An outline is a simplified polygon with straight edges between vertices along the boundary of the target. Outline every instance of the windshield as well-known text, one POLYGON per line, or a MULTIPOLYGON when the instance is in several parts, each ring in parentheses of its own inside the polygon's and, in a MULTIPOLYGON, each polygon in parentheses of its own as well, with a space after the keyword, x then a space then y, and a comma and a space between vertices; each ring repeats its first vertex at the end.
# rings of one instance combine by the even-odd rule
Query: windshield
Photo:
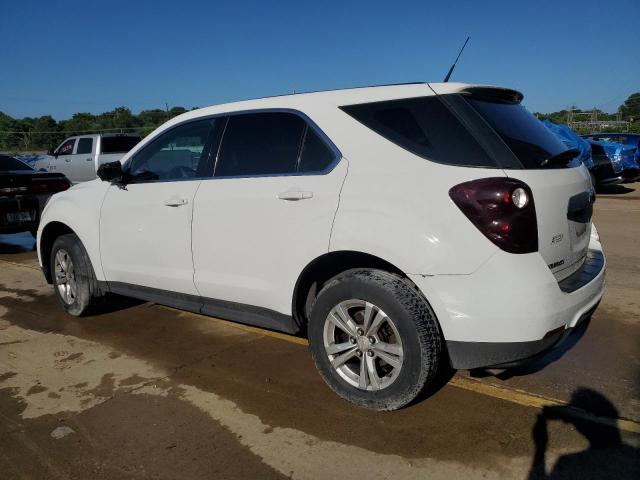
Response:
POLYGON ((108 137, 103 137, 101 143, 101 150, 103 154, 120 153, 125 153, 131 150, 142 138, 138 136, 110 136, 108 137))
POLYGON ((12 157, 4 155, 0 155, 0 171, 28 171, 33 169, 28 165, 12 157))
POLYGON ((473 107, 496 132, 523 165, 525 169, 534 169, 544 167, 549 159, 558 156, 567 150, 566 146, 540 121, 520 104, 502 103, 495 103, 467 97, 467 102, 473 107))

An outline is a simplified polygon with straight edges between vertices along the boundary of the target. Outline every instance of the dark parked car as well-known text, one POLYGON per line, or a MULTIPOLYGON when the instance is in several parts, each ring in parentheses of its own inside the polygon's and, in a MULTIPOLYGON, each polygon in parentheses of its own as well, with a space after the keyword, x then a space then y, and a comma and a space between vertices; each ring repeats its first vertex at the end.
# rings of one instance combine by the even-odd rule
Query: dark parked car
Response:
POLYGON ((596 175, 601 184, 630 183, 640 179, 640 135, 625 133, 603 133, 582 136, 591 144, 594 167, 598 166, 598 171, 596 175))
POLYGON ((37 171, 28 165, 13 157, 0 154, 0 233, 7 234, 28 231, 35 236, 39 223, 41 211, 52 194, 68 189, 72 185, 62 173, 50 173, 37 171))

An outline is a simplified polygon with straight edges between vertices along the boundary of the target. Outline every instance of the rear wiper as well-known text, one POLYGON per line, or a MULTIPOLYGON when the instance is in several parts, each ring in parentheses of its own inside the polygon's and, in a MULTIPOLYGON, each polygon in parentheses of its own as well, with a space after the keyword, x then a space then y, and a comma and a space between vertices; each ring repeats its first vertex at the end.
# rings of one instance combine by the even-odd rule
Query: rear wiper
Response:
POLYGON ((552 156, 546 159, 541 162, 541 167, 545 167, 550 166, 556 164, 565 164, 577 157, 581 152, 576 148, 570 148, 558 154, 552 156))

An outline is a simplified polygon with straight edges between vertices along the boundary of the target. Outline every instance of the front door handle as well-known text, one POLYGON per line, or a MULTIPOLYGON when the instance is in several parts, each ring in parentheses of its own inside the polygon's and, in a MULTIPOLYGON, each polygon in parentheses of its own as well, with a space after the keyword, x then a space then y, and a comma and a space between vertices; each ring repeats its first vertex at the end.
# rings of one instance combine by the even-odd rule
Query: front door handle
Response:
POLYGON ((164 201, 164 205, 172 207, 176 207, 181 206, 188 204, 188 200, 184 198, 173 197, 164 201))
POLYGON ((70 157, 69 159, 65 159, 65 162, 71 162, 71 161, 70 157))
POLYGON ((278 194, 278 199, 292 201, 296 201, 300 200, 309 199, 313 197, 313 192, 308 191, 304 191, 292 190, 293 191, 288 191, 278 194))

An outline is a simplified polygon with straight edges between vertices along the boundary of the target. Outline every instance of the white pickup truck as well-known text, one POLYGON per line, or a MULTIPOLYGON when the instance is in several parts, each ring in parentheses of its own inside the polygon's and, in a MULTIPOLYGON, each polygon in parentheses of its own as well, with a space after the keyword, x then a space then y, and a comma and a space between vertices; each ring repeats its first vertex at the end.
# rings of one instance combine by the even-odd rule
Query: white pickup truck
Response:
POLYGON ((36 168, 51 172, 62 173, 73 183, 82 182, 95 179, 98 167, 102 164, 119 160, 142 139, 138 134, 91 134, 71 137, 63 141, 58 147, 36 163, 36 168))

